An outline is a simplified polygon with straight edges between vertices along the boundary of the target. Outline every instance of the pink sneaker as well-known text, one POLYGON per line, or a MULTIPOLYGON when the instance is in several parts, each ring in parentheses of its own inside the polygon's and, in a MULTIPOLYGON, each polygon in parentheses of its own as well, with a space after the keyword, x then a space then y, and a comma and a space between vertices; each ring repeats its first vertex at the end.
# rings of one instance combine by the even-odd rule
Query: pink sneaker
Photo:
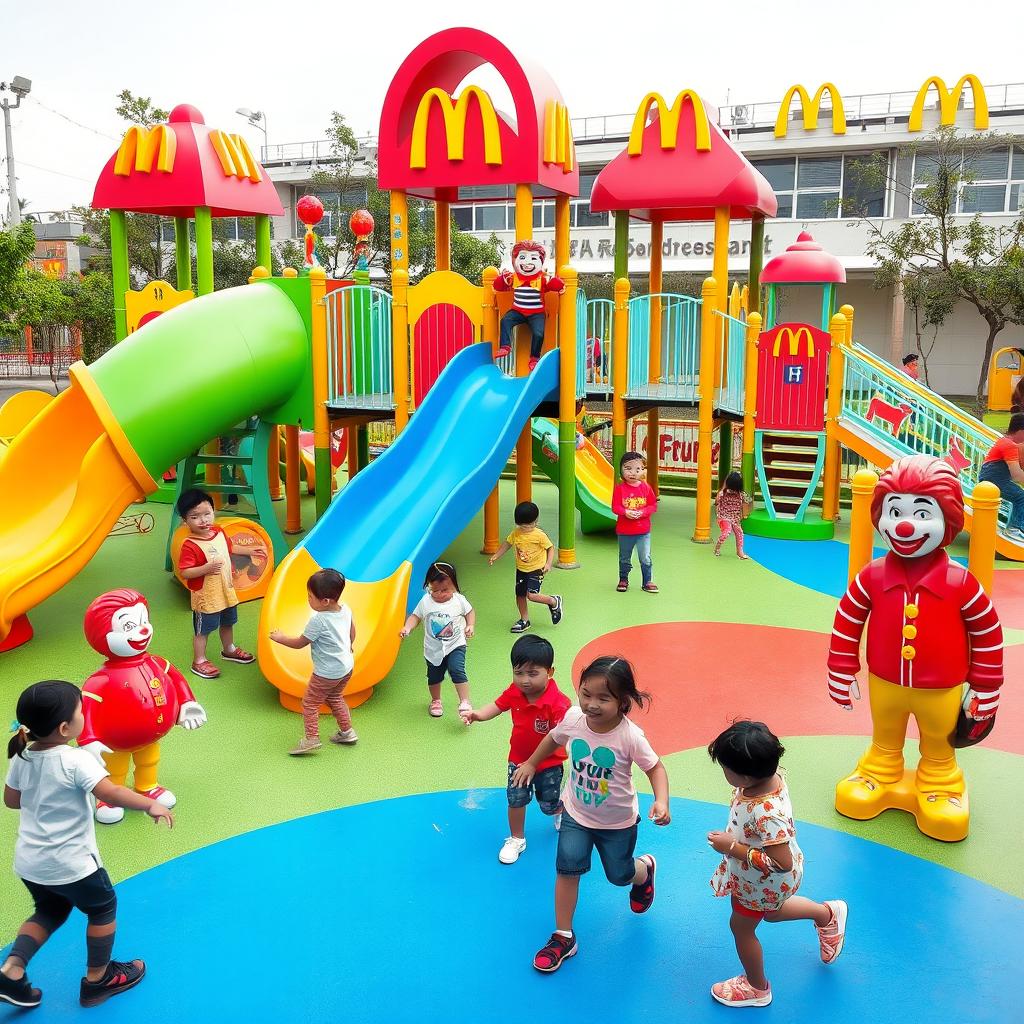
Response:
POLYGON ((501 346, 496 350, 495 355, 495 359, 500 359, 505 358, 510 355, 511 351, 510 346, 501 346))
POLYGON ((754 988, 743 974, 725 981, 714 984, 711 989, 711 995, 715 1000, 724 1005, 734 1007, 761 1007, 768 1006, 772 1000, 770 985, 763 990, 754 988))
POLYGON ((535 357, 531 357, 529 360, 528 367, 531 372, 535 369, 539 361, 539 359, 535 357))
POLYGON ((443 706, 440 699, 435 699, 430 702, 428 710, 429 716, 437 718, 443 716, 443 706))
POLYGON ((844 900, 825 901, 825 906, 829 907, 832 912, 832 919, 829 924, 823 927, 816 927, 820 949, 820 956, 823 963, 828 964, 837 959, 843 949, 848 911, 848 906, 844 900))

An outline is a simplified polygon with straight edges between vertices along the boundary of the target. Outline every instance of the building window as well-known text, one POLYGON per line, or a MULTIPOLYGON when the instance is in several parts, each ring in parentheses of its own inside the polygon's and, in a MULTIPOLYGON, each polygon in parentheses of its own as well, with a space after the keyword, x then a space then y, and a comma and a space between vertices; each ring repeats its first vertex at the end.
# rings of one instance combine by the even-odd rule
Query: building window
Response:
POLYGON ((451 207, 451 217, 453 222, 462 231, 473 231, 473 206, 458 206, 456 207, 451 207))
POLYGON ((885 161, 883 169, 889 164, 887 152, 875 153, 783 158, 753 161, 755 168, 762 173, 778 198, 778 219, 794 218, 800 220, 832 219, 861 214, 871 217, 883 217, 885 212, 885 188, 869 188, 855 167, 874 160, 885 161))
POLYGON ((554 202, 548 201, 541 202, 535 200, 533 206, 533 225, 535 229, 546 228, 554 228, 555 206, 554 202))
POLYGON ((571 204, 573 211, 572 222, 575 227, 607 227, 609 222, 607 213, 591 213, 589 201, 576 201, 571 204))
MULTIPOLYGON (((1000 214, 1016 212, 1024 207, 1024 147, 1016 146, 995 149, 960 158, 962 180, 958 182, 955 196, 950 198, 956 212, 965 215, 984 213, 1000 214)), ((919 153, 915 155, 913 191, 917 193, 935 183, 939 167, 936 154, 919 153)), ((915 201, 912 208, 913 215, 923 215, 927 212, 915 201)))
POLYGON ((483 204, 475 207, 475 231, 506 231, 506 204, 497 205, 483 204))

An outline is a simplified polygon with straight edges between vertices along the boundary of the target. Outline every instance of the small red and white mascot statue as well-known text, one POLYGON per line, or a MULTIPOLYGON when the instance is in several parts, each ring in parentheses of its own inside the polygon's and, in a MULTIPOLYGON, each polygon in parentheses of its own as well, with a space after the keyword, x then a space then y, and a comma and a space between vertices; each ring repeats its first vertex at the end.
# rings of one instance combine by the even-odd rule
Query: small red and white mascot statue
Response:
POLYGON ((828 661, 828 689, 831 699, 846 710, 852 710, 851 695, 860 697, 856 681, 861 636, 867 624, 866 656, 873 739, 852 775, 837 784, 835 808, 845 816, 865 821, 892 807, 913 813, 922 833, 943 841, 960 841, 968 835, 969 810, 965 779, 956 759, 955 747, 976 743, 991 730, 1003 680, 1003 636, 997 613, 978 580, 965 568, 949 559, 945 549, 964 527, 964 502, 957 473, 943 460, 919 454, 898 460, 881 474, 871 501, 871 520, 891 551, 859 571, 842 599, 835 617, 828 661), (914 715, 920 734, 920 759, 915 771, 905 771, 903 751, 909 715, 914 715))
POLYGON ((529 366, 531 372, 539 360, 544 339, 545 321, 544 295, 549 292, 561 294, 566 288, 561 278, 547 275, 542 269, 547 252, 541 243, 530 240, 514 243, 511 254, 513 270, 505 270, 495 279, 494 287, 497 292, 513 291, 513 304, 500 321, 500 340, 496 358, 503 358, 510 354, 516 327, 526 324, 531 332, 531 342, 529 366))
MULTIPOLYGON (((119 589, 103 594, 92 602, 85 613, 84 628, 89 645, 106 658, 102 667, 85 681, 82 688, 85 726, 77 744, 102 759, 114 783, 124 786, 131 762, 134 761, 134 789, 170 808, 177 802, 173 793, 158 785, 159 741, 177 724, 190 731, 203 725, 208 718, 181 673, 166 660, 146 653, 153 635, 146 598, 134 589, 119 589)), ((124 817, 124 810, 97 802, 96 819, 103 824, 115 824, 124 817)))

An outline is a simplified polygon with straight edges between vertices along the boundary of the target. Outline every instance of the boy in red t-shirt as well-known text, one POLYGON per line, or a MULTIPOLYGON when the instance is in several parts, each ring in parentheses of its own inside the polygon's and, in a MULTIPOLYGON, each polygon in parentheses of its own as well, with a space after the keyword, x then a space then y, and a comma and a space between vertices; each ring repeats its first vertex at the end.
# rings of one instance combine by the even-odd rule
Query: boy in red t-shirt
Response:
POLYGON ((619 593, 628 590, 628 579, 632 564, 632 553, 635 546, 642 573, 642 589, 649 593, 657 593, 659 588, 653 581, 653 570, 651 554, 651 518, 657 508, 657 496, 646 480, 646 461, 641 453, 629 451, 620 458, 619 472, 621 479, 614 487, 612 497, 612 511, 617 515, 616 532, 619 543, 619 581, 616 588, 619 593))
POLYGON ((1012 510, 1005 530, 1007 538, 1024 543, 1024 472, 1020 464, 1021 448, 1024 443, 1024 414, 1016 413, 1011 416, 1005 435, 998 439, 987 454, 979 475, 979 481, 993 482, 999 489, 1001 498, 1011 504, 1012 510))
POLYGON ((512 778, 519 765, 528 760, 551 729, 561 722, 572 703, 559 689, 551 675, 554 659, 553 647, 547 640, 532 634, 525 634, 516 641, 511 652, 513 683, 492 703, 482 708, 463 712, 462 716, 467 725, 473 722, 491 720, 507 710, 512 713, 512 730, 509 755, 507 792, 510 832, 499 853, 499 861, 504 864, 513 864, 526 849, 525 828, 526 808, 534 794, 542 812, 554 817, 555 829, 559 829, 562 806, 560 796, 566 752, 560 747, 548 758, 540 763, 530 785, 523 787, 512 786, 512 778))

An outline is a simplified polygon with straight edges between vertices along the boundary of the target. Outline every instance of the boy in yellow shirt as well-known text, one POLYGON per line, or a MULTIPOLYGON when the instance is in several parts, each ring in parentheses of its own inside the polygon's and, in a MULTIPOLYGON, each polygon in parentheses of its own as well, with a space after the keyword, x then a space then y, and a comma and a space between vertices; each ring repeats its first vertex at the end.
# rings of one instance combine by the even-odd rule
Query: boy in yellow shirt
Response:
POLYGON ((522 633, 532 627, 528 616, 528 601, 548 605, 552 624, 557 624, 562 616, 562 597, 558 595, 545 595, 540 593, 543 578, 552 568, 555 550, 551 540, 537 525, 539 517, 539 508, 534 502, 521 502, 514 509, 514 519, 516 526, 489 561, 491 566, 509 550, 514 548, 516 559, 515 595, 520 618, 509 630, 514 633, 522 633))

